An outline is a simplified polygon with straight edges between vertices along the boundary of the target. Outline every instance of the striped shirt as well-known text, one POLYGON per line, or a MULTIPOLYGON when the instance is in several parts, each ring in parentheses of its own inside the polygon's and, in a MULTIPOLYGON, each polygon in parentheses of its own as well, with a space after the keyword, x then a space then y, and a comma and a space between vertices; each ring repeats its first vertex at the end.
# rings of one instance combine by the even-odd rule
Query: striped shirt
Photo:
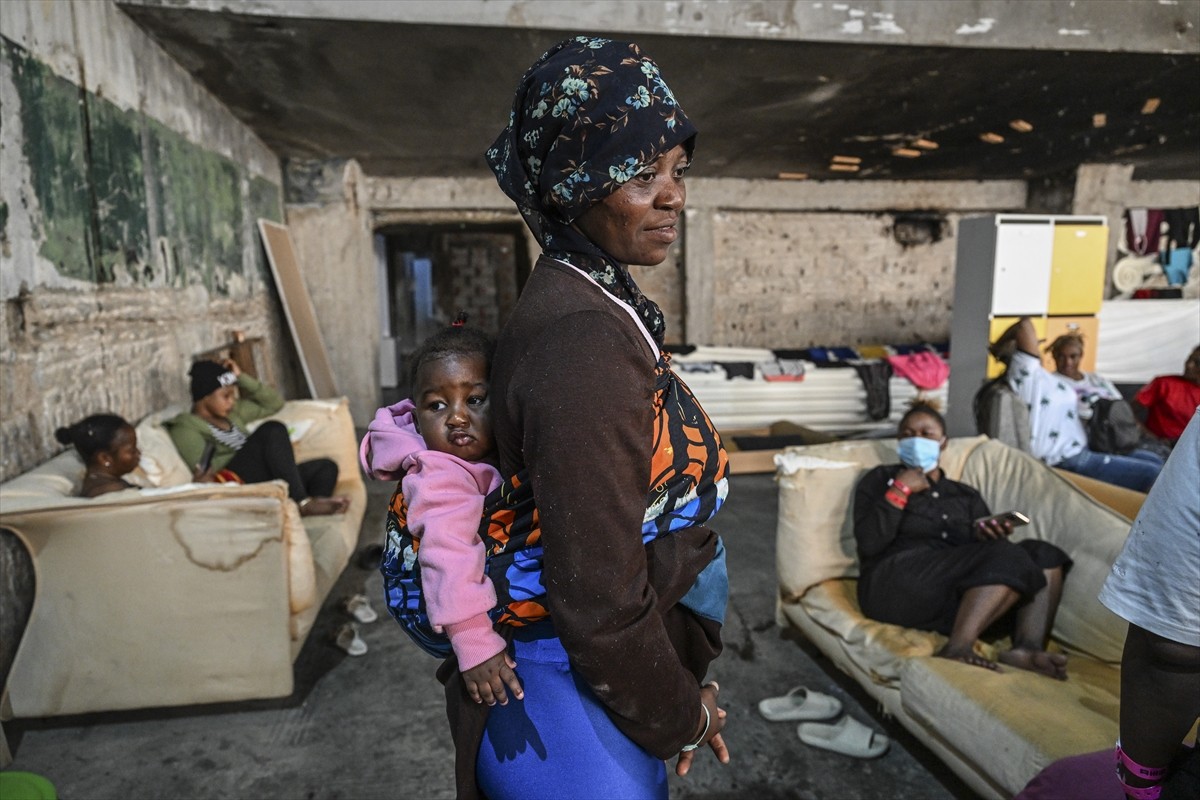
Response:
POLYGON ((246 433, 239 428, 236 424, 230 423, 231 426, 229 430, 224 430, 216 426, 209 422, 208 426, 217 442, 235 450, 240 450, 244 445, 247 439, 246 433))

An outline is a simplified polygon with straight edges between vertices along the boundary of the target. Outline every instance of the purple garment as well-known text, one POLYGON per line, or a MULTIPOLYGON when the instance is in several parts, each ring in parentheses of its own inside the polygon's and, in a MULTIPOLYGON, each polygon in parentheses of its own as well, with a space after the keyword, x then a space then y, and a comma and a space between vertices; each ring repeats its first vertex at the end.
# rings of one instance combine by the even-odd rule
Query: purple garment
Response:
POLYGON ((1125 795, 1116 774, 1114 750, 1109 749, 1063 758, 1050 764, 1034 777, 1013 800, 1125 800, 1125 795))

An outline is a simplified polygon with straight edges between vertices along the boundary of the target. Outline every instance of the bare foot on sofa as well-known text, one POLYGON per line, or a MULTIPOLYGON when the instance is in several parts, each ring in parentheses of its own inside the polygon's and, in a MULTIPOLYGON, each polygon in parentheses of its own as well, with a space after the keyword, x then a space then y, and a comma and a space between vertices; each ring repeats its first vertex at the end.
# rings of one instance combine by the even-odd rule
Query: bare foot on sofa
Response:
POLYGON ((300 506, 301 516, 314 516, 340 514, 345 513, 349 506, 350 500, 347 496, 334 496, 332 497, 310 497, 300 506))
POLYGON ((1033 671, 1060 680, 1066 680, 1067 674, 1066 668, 1067 656, 1059 653, 1050 653, 1046 651, 1026 648, 1013 648, 998 655, 999 660, 1005 664, 1022 669, 1033 671))
POLYGON ((940 651, 936 655, 943 658, 960 661, 967 664, 993 670, 997 670, 997 665, 993 662, 975 653, 971 647, 958 648, 947 645, 940 651))

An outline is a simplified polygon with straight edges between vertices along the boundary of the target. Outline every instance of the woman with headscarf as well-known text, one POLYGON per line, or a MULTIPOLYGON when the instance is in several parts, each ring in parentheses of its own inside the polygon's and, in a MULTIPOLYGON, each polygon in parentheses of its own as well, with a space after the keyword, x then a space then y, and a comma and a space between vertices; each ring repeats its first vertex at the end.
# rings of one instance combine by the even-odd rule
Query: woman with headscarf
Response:
POLYGON ((475 706, 465 697, 451 659, 443 671, 458 754, 459 796, 481 792, 488 797, 667 797, 665 760, 677 756, 676 773, 686 775, 696 748, 710 746, 720 761, 728 762, 715 683, 702 684, 709 663, 718 655, 728 587, 721 540, 706 524, 726 496, 727 459, 714 428, 662 354, 663 314, 637 287, 626 266, 660 264, 677 235, 695 131, 651 60, 632 44, 579 36, 552 47, 520 81, 509 124, 486 155, 501 187, 515 202, 544 250, 497 344, 490 395, 501 473, 528 477, 540 522, 541 570, 547 619, 507 630, 526 698, 495 707, 475 706))

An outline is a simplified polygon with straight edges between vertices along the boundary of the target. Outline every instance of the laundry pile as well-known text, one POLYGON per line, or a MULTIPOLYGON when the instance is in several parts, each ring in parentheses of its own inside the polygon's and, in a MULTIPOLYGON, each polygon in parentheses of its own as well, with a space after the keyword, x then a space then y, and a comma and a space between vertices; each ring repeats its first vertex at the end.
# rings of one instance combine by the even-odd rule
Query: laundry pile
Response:
POLYGON ((893 429, 909 403, 919 395, 945 406, 949 371, 947 345, 939 344, 773 349, 702 346, 670 346, 673 365, 698 398, 717 427, 722 430, 755 429, 783 421, 815 430, 857 433, 893 429))

